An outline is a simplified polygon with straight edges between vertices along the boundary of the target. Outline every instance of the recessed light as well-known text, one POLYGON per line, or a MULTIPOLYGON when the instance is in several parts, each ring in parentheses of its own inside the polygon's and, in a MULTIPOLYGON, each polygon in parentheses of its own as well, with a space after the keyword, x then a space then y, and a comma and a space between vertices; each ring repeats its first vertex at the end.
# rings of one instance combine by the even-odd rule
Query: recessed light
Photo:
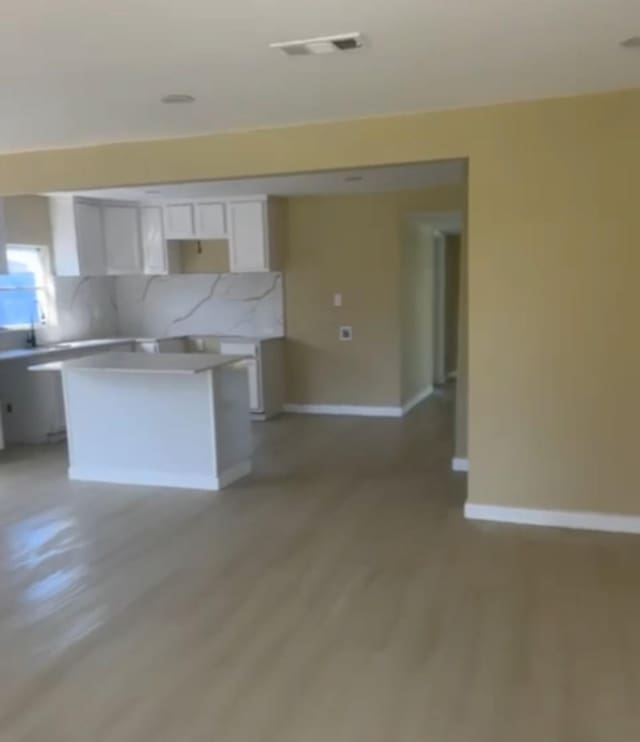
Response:
POLYGON ((619 43, 624 48, 636 48, 640 49, 640 36, 632 36, 619 43))
POLYGON ((359 175, 353 175, 345 177, 345 182, 358 182, 363 180, 363 176, 359 175))
POLYGON ((195 102, 195 97, 189 94, 183 94, 175 93, 173 94, 169 94, 162 97, 161 101, 166 104, 186 104, 195 102))

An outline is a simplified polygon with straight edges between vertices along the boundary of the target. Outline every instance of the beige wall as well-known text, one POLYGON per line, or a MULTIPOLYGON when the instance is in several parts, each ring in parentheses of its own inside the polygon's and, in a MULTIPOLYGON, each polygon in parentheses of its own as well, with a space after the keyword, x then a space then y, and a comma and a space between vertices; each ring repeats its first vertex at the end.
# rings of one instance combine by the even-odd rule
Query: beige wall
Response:
POLYGON ((403 230, 408 215, 415 212, 450 211, 460 206, 464 199, 464 185, 439 187, 420 192, 387 193, 351 196, 306 197, 289 199, 285 289, 287 332, 288 401, 300 404, 340 404, 374 406, 400 406, 402 399, 400 292, 400 272, 403 230), (353 341, 343 343, 337 338, 340 325, 353 325, 353 341), (343 294, 343 307, 333 308, 333 295, 338 292, 343 294))
POLYGON ((637 174, 640 170, 640 89, 617 93, 229 134, 188 139, 0 156, 0 193, 27 193, 68 188, 259 175, 464 157, 469 157, 468 261, 469 343, 469 499, 475 503, 640 513, 640 475, 637 464, 637 424, 640 407, 640 348, 634 340, 640 307, 637 279, 640 269, 640 213, 637 207, 637 174))
POLYGON ((230 268, 229 261, 229 245, 227 240, 186 240, 180 242, 181 272, 186 273, 220 273, 229 272, 230 268))
POLYGON ((5 199, 4 207, 7 242, 19 244, 44 245, 51 246, 51 229, 49 215, 48 199, 40 196, 31 195, 13 197, 5 199))
POLYGON ((400 294, 401 346, 400 358, 401 368, 401 402, 405 403, 432 386, 434 378, 434 294, 435 237, 433 228, 410 219, 404 226, 404 233, 401 246, 401 290, 400 294))

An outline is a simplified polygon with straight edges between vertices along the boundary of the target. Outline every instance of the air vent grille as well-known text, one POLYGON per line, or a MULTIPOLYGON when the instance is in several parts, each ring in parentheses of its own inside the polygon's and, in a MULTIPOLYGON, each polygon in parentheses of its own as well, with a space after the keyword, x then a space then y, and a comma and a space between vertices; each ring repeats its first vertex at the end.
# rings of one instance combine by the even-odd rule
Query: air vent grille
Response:
POLYGON ((308 39, 274 43, 270 44, 271 48, 278 49, 284 53, 291 56, 320 55, 357 50, 363 47, 363 38, 359 32, 354 32, 332 36, 320 37, 308 39))

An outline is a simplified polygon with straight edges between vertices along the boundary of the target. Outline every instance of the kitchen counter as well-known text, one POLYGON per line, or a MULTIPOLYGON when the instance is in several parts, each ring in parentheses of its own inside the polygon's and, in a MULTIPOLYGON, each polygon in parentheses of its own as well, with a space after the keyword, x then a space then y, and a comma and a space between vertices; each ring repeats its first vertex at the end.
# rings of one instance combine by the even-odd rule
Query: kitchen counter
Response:
POLYGON ((259 343, 284 339, 278 336, 254 337, 227 335, 214 335, 176 336, 164 338, 138 337, 93 339, 70 341, 66 341, 55 344, 39 346, 35 348, 19 348, 0 351, 0 362, 30 359, 48 355, 67 354, 71 352, 88 350, 137 344, 155 343, 165 341, 174 341, 186 340, 190 337, 210 338, 224 342, 239 343, 259 343))
POLYGON ((29 371, 62 371, 68 369, 85 371, 154 374, 198 374, 222 366, 233 364, 243 360, 247 356, 237 355, 224 355, 204 353, 193 353, 189 354, 175 353, 157 353, 151 354, 132 352, 108 352, 81 358, 34 365, 29 367, 29 371))
POLYGON ((36 358, 48 355, 56 355, 63 354, 75 351, 83 351, 95 348, 124 346, 141 341, 133 338, 118 338, 116 339, 103 339, 63 342, 58 344, 38 346, 35 348, 21 348, 6 350, 0 352, 0 363, 8 361, 36 358))

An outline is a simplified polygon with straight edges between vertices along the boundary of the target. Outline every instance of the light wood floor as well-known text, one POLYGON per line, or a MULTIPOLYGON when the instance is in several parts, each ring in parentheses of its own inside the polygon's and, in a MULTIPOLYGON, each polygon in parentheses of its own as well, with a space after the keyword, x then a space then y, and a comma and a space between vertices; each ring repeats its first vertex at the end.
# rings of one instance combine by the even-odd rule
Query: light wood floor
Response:
POLYGON ((66 479, 63 446, 11 451, 0 456, 0 739, 15 742, 558 742, 630 742, 640 739, 640 538, 467 523, 462 519, 464 477, 450 474, 451 402, 434 398, 403 421, 298 416, 256 426, 256 476, 218 495, 70 483, 66 479))

